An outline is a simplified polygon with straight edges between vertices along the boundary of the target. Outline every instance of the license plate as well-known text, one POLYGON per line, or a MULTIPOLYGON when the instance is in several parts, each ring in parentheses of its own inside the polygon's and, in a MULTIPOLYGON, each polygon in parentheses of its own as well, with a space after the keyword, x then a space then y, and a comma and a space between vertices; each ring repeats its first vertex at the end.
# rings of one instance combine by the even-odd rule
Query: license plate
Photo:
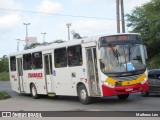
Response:
POLYGON ((133 88, 129 88, 125 90, 128 92, 129 91, 133 91, 133 88))

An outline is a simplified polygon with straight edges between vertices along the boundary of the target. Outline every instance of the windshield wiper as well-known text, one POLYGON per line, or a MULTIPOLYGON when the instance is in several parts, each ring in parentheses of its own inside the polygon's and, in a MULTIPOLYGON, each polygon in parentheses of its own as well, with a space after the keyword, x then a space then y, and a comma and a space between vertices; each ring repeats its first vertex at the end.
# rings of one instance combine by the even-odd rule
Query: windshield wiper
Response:
POLYGON ((133 71, 121 72, 117 73, 111 72, 106 72, 105 74, 111 77, 122 77, 135 75, 139 75, 145 72, 146 69, 142 69, 140 70, 133 71))
POLYGON ((111 49, 113 54, 117 59, 117 60, 119 64, 119 57, 120 55, 118 51, 117 52, 117 48, 116 51, 111 45, 111 49))

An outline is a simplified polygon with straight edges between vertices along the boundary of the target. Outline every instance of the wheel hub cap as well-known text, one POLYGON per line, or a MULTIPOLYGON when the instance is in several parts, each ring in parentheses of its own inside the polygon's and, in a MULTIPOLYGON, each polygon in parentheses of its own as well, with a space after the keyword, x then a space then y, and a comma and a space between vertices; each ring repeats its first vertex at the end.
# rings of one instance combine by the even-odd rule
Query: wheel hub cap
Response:
POLYGON ((86 98, 86 92, 83 88, 83 90, 81 90, 80 95, 83 100, 87 99, 86 98))

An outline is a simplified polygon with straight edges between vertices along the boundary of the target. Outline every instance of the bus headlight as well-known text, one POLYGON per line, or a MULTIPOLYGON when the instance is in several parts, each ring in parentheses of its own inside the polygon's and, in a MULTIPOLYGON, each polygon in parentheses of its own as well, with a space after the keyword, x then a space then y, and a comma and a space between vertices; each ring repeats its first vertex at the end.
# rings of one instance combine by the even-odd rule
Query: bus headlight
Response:
POLYGON ((147 78, 145 78, 142 82, 141 80, 141 84, 144 84, 147 80, 147 78))
POLYGON ((103 82, 104 85, 110 88, 114 88, 115 86, 107 82, 103 82))

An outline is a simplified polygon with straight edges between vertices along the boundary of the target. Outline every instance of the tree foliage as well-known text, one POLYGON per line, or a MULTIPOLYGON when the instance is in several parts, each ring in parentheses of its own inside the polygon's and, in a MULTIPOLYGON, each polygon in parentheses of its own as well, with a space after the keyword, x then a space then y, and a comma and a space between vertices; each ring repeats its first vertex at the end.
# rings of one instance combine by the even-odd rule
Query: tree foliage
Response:
POLYGON ((73 39, 82 39, 82 38, 79 33, 78 33, 74 31, 72 31, 73 39))
POLYGON ((24 50, 35 48, 35 47, 43 45, 40 43, 34 43, 28 46, 26 45, 24 48, 24 50))
POLYGON ((129 14, 126 15, 128 23, 127 26, 132 28, 134 30, 130 31, 133 32, 140 33, 145 44, 146 44, 149 57, 150 58, 156 55, 160 50, 160 0, 151 0, 151 1, 147 3, 140 7, 135 8, 132 12, 133 13, 129 14))
POLYGON ((9 71, 8 62, 8 57, 5 55, 1 58, 0 63, 0 73, 3 72, 8 72, 9 71))
POLYGON ((58 39, 54 41, 49 44, 56 43, 61 43, 65 42, 65 41, 61 39, 58 39))

